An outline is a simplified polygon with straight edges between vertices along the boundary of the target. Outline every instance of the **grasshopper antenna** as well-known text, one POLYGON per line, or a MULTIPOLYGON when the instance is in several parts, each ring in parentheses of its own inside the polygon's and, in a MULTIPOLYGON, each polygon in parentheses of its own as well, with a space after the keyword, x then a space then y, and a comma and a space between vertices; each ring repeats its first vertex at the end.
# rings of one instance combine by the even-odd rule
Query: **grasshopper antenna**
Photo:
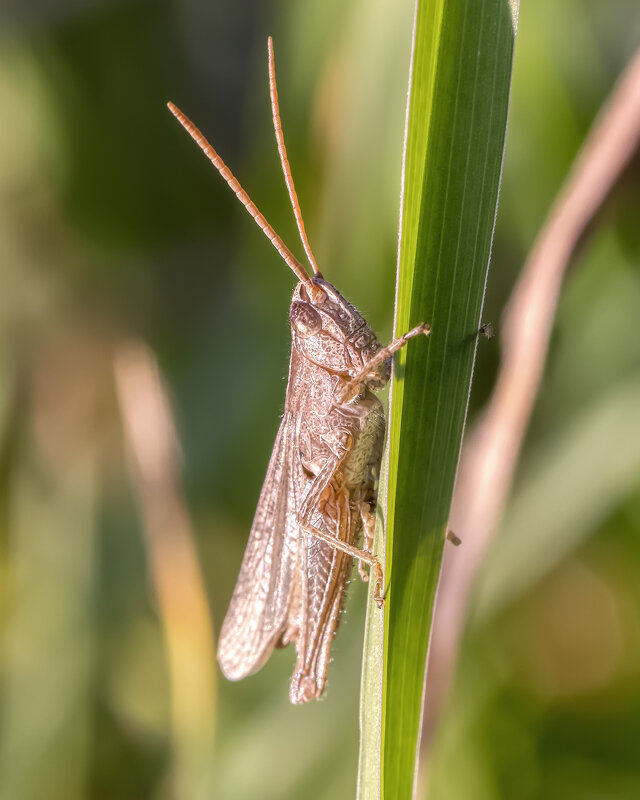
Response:
POLYGON ((311 278, 280 237, 266 219, 212 146, 201 132, 181 110, 170 101, 167 105, 171 112, 199 146, 259 226, 287 264, 299 280, 307 285, 311 284, 311 278))
POLYGON ((274 59, 273 40, 269 35, 268 45, 269 83, 274 129, 282 167, 296 222, 304 249, 315 276, 322 277, 313 254, 307 237, 299 203, 292 176, 290 165, 288 160, 280 118, 274 59))

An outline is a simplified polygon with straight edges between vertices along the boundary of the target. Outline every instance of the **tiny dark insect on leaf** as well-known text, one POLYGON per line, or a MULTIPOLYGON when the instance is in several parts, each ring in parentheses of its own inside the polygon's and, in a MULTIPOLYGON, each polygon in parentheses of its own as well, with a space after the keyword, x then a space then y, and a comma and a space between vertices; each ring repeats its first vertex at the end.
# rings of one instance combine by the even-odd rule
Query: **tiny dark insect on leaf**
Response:
POLYGON ((384 348, 364 318, 320 273, 308 242, 286 152, 279 114, 272 41, 269 37, 269 81, 274 125, 280 158, 298 229, 313 275, 309 275, 272 228, 211 145, 187 117, 170 102, 168 107, 212 162, 298 278, 290 309, 292 345, 284 414, 273 449, 234 594, 221 631, 217 658, 226 677, 238 681, 262 667, 275 647, 296 643, 297 660, 290 687, 291 702, 303 703, 321 695, 326 682, 331 646, 339 622, 349 575, 355 558, 362 578, 367 580, 366 564, 373 575, 375 602, 383 606, 383 571, 379 561, 372 553, 378 478, 386 421, 381 403, 375 395, 389 381, 392 355, 415 336, 431 332, 428 325, 420 324, 384 348), (361 533, 364 548, 356 547, 361 533))

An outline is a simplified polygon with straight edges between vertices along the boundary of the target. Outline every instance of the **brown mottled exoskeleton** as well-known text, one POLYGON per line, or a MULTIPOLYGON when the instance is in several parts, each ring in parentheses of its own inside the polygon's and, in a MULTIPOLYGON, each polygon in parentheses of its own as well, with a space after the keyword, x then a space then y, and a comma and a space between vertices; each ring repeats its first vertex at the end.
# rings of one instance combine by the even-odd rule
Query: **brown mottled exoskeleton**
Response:
POLYGON ((384 348, 364 318, 320 273, 308 243, 290 171, 280 123, 271 38, 269 42, 269 79, 275 132, 285 178, 301 238, 314 275, 308 275, 201 133, 172 103, 168 107, 203 150, 299 279, 290 308, 292 347, 284 414, 275 442, 234 594, 221 631, 217 658, 228 679, 237 681, 261 668, 274 648, 296 643, 297 661, 290 688, 290 701, 298 704, 321 696, 325 685, 331 646, 340 618, 346 585, 354 557, 364 580, 368 578, 364 565, 368 565, 374 577, 374 595, 379 607, 384 603, 381 563, 372 555, 376 490, 385 430, 383 407, 373 392, 382 389, 390 377, 391 356, 416 334, 429 334, 429 326, 422 323, 384 348), (361 531, 364 539, 362 551, 356 546, 361 531))

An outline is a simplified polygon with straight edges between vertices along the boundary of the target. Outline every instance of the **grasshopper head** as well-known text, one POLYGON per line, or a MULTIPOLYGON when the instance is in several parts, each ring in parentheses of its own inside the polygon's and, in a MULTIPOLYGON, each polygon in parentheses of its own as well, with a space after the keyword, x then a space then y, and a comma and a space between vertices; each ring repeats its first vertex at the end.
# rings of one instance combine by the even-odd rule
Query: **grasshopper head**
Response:
MULTIPOLYGON (((359 373, 365 365, 382 347, 374 332, 362 316, 340 293, 336 288, 322 278, 316 276, 309 282, 299 283, 295 289, 290 309, 290 318, 293 347, 308 359, 319 366, 346 377, 352 377, 359 373)), ((382 388, 389 379, 390 367, 389 362, 384 362, 366 382, 373 389, 382 388)))

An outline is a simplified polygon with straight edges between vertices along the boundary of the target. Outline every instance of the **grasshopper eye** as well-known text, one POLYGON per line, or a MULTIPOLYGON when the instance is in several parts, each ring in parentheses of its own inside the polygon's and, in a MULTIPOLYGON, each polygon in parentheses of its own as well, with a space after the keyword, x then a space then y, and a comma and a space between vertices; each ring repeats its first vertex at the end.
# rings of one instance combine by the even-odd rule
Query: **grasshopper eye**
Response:
POLYGON ((322 327, 321 316, 309 304, 301 302, 294 302, 291 307, 290 316, 292 326, 301 338, 307 338, 319 332, 322 327))

